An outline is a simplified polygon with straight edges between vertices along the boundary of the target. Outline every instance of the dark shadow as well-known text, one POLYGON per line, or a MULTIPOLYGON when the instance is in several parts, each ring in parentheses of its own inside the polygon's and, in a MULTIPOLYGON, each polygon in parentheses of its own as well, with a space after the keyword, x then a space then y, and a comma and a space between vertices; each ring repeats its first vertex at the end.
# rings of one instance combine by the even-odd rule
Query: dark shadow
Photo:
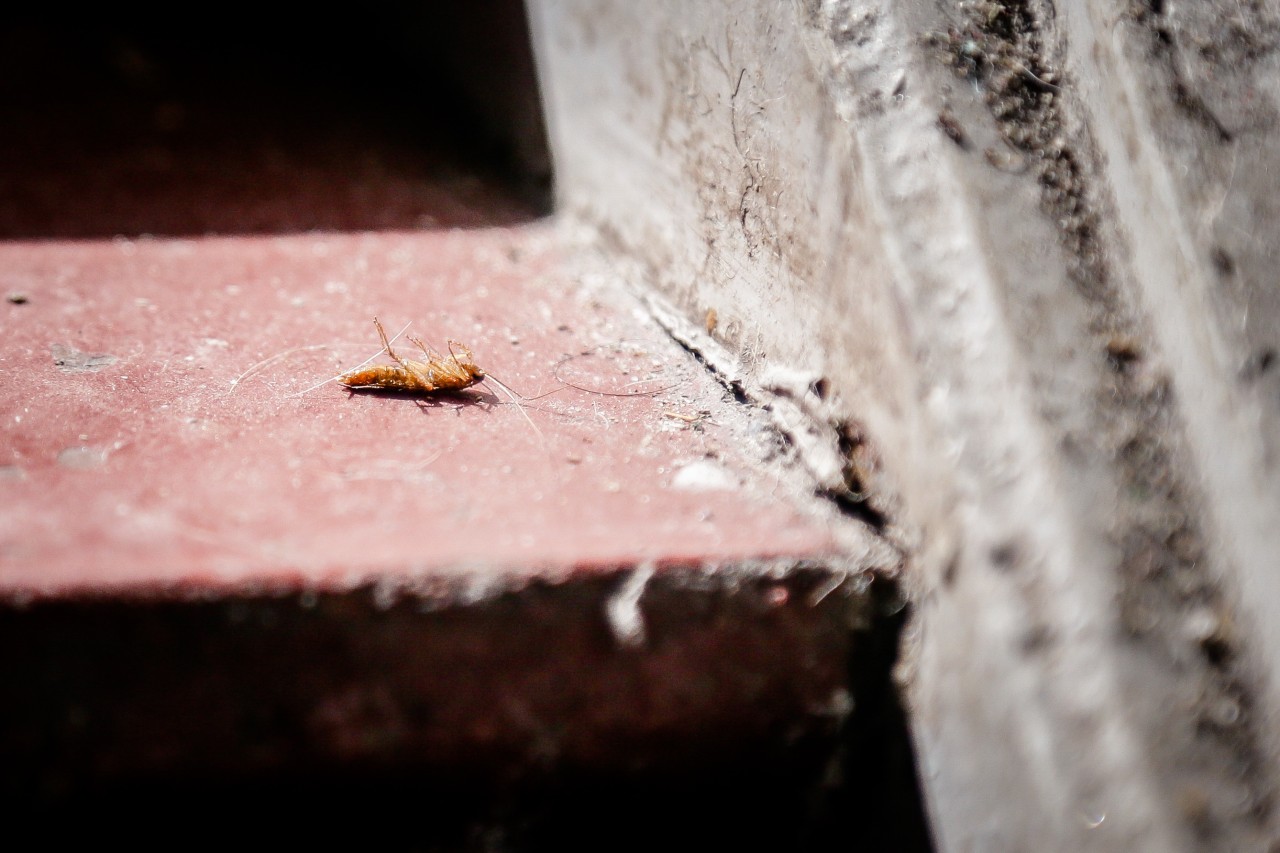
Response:
POLYGON ((425 414, 438 409, 459 409, 477 407, 487 410, 503 402, 494 393, 482 388, 474 388, 456 391, 420 392, 391 389, 358 387, 344 389, 352 396, 359 395, 405 401, 405 403, 415 405, 425 414))
POLYGON ((270 19, 257 5, 218 5, 195 16, 111 9, 109 18, 28 11, 8 16, 0 32, 0 213, 0 239, 65 239, 144 235, 182 236, 469 227, 511 224, 547 211, 550 173, 523 7, 518 0, 491 0, 475 3, 373 3, 337 14, 313 10, 303 17, 270 19))
POLYGON ((876 581, 873 611, 848 636, 825 616, 805 627, 813 608, 844 612, 838 598, 810 604, 823 575, 800 572, 785 580, 791 614, 782 621, 759 609, 769 578, 720 589, 655 578, 644 597, 654 643, 646 649, 620 649, 605 622, 602 605, 617 592, 617 578, 581 575, 571 582, 539 582, 480 603, 422 611, 423 598, 378 604, 369 589, 321 593, 308 604, 290 595, 205 601, 109 598, 42 602, 0 613, 0 693, 11 718, 0 729, 0 796, 56 847, 127 836, 132 849, 172 848, 175 837, 192 838, 197 847, 289 842, 294 847, 356 842, 362 849, 511 851, 720 849, 930 853, 931 847, 902 708, 890 677, 904 613, 891 582, 876 581), (843 723, 805 711, 804 675, 790 653, 823 635, 849 656, 853 716, 843 723), (688 707, 688 679, 730 701, 748 684, 772 683, 748 701, 725 704, 714 714, 654 715, 653 707, 688 707), (633 705, 634 687, 654 703, 633 705))
POLYGON ((876 853, 932 853, 934 846, 906 712, 893 673, 899 659, 903 632, 911 614, 896 583, 879 577, 872 586, 873 616, 854 630, 854 643, 859 652, 853 656, 850 677, 851 690, 856 699, 853 713, 847 724, 838 774, 815 814, 807 850, 844 850, 850 837, 858 838, 857 850, 876 853))

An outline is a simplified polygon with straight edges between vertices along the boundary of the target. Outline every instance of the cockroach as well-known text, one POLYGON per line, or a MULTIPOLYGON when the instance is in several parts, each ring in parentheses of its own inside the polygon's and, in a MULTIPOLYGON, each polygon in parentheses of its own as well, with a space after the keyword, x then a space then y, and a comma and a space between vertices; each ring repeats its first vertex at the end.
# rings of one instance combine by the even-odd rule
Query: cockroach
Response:
POLYGON ((435 352, 418 337, 407 336, 409 340, 420 348, 427 357, 427 361, 417 361, 401 357, 393 350, 381 322, 375 316, 374 323, 386 352, 396 365, 379 365, 358 368, 336 377, 337 382, 351 389, 385 390, 424 394, 460 391, 487 379, 504 391, 541 440, 542 432, 524 410, 514 391, 476 364, 474 355, 468 347, 453 340, 448 341, 450 354, 448 358, 435 352))
POLYGON ((448 341, 450 354, 446 357, 433 351, 418 337, 408 336, 409 340, 420 348, 427 357, 426 362, 403 358, 394 351, 379 320, 375 316, 374 323, 386 353, 395 364, 365 367, 350 371, 337 377, 339 383, 352 389, 373 389, 423 394, 458 391, 471 386, 486 378, 486 372, 476 364, 473 353, 468 347, 452 340, 448 341))

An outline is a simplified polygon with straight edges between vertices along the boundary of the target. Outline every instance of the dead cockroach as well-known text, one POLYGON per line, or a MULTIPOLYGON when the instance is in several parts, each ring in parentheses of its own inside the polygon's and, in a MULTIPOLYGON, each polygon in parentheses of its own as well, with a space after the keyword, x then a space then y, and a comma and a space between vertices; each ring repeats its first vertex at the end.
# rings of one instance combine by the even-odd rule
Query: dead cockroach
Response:
POLYGON ((450 355, 447 357, 433 351, 418 337, 408 336, 409 340, 419 347, 427 357, 426 362, 402 358, 393 350, 381 322, 375 317, 374 322, 386 353, 396 365, 375 365, 350 371, 337 377, 337 381, 348 388, 361 389, 373 389, 414 393, 452 392, 467 388, 486 378, 486 372, 475 363, 474 356, 469 348, 455 341, 449 340, 450 355))
POLYGON ((383 345, 383 349, 396 364, 360 367, 336 377, 337 382, 351 389, 383 390, 425 394, 460 391, 487 379, 505 392, 541 440, 542 433, 524 410, 517 397, 523 397, 476 364, 474 355, 468 347, 452 340, 448 341, 450 354, 446 357, 432 350, 418 337, 408 336, 409 340, 419 347, 427 357, 426 362, 402 358, 393 350, 381 322, 375 316, 374 323, 383 345))

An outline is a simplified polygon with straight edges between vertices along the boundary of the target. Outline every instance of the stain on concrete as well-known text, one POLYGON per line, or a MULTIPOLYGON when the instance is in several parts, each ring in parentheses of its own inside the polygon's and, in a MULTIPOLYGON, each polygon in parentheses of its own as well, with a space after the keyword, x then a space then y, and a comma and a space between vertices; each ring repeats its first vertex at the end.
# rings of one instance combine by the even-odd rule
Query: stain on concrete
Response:
POLYGON ((71 373, 94 372, 101 370, 117 361, 119 357, 109 354, 84 352, 65 344, 53 343, 50 348, 54 364, 62 371, 71 373))
POLYGON ((57 461, 60 466, 73 469, 84 470, 98 468, 105 464, 107 454, 104 449, 87 446, 72 446, 59 451, 57 461))

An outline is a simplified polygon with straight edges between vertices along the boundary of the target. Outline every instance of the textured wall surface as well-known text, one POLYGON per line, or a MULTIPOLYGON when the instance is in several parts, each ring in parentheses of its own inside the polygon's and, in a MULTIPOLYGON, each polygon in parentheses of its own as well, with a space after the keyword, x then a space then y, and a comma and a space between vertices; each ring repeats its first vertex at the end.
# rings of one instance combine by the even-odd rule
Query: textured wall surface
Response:
POLYGON ((769 405, 821 489, 851 507, 883 514, 911 558, 916 614, 902 671, 936 835, 943 850, 1256 849, 1271 837, 1280 621, 1271 618, 1280 541, 1276 365, 1280 306, 1272 286, 1277 16, 1270 3, 1208 3, 1189 10, 1167 4, 894 3, 871 0, 632 4, 607 0, 529 0, 562 209, 658 307, 676 306, 671 332, 769 405))

